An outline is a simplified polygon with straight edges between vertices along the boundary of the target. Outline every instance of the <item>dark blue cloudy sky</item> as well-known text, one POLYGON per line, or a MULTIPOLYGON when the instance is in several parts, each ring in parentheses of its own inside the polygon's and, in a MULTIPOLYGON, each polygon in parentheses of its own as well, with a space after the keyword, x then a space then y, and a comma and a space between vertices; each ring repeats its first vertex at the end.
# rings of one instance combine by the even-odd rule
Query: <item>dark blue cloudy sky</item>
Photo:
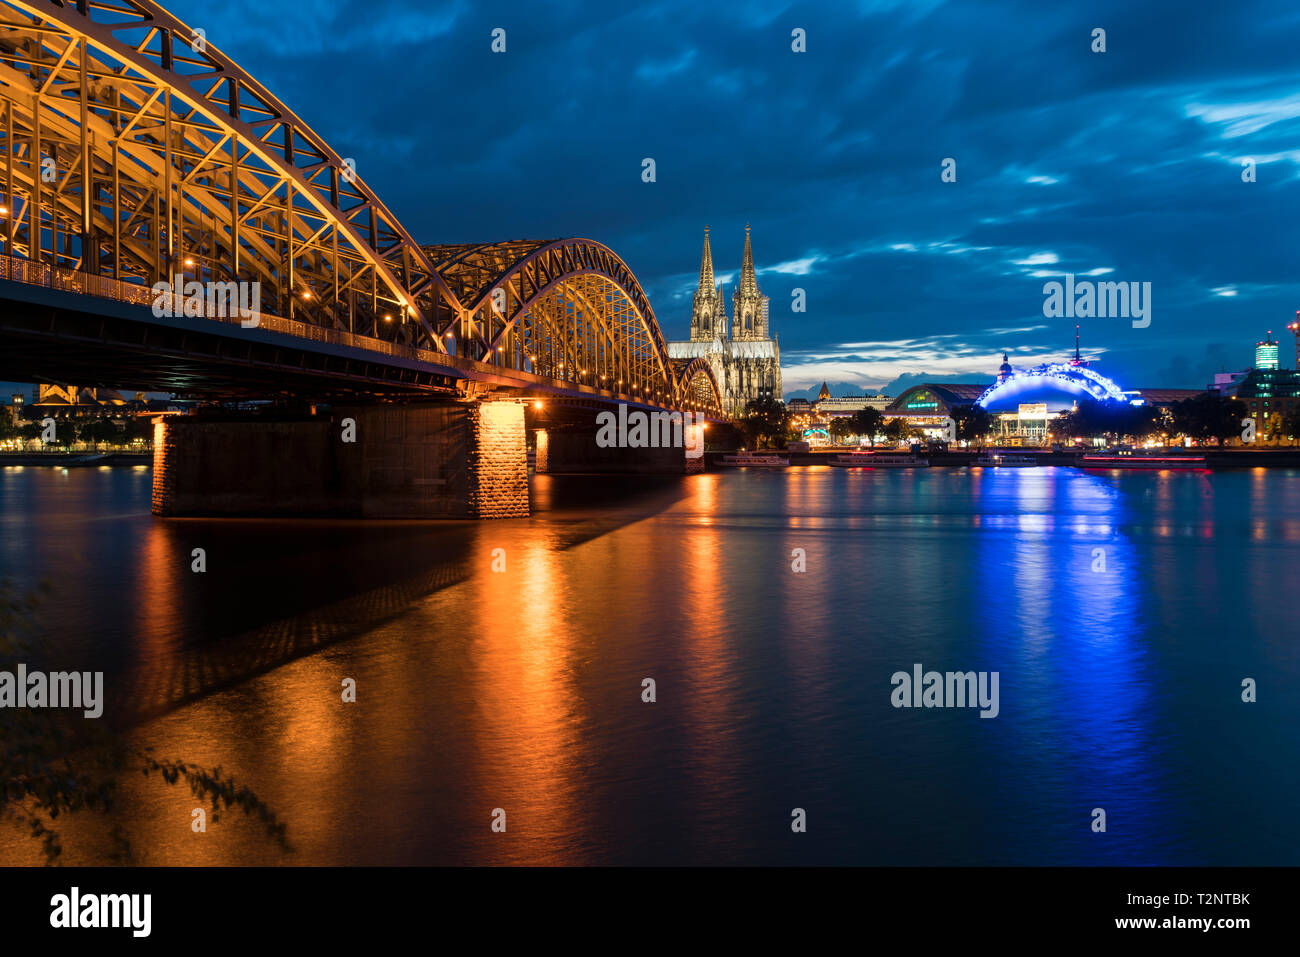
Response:
POLYGON ((1250 366, 1253 344, 1268 328, 1279 334, 1300 303, 1295 225, 1300 203, 1300 7, 1292 2, 856 2, 451 2, 340 0, 281 5, 260 0, 170 0, 168 6, 265 83, 344 156, 357 158, 359 172, 422 242, 581 235, 613 246, 641 277, 668 337, 686 336, 704 223, 712 226, 721 281, 738 271, 745 222, 752 223, 760 276, 782 344, 786 394, 829 380, 840 393, 913 379, 988 380, 1006 349, 1019 366, 1066 354, 1073 346, 1073 320, 1043 318, 1043 283, 1056 272, 1153 283, 1153 322, 1142 330, 1121 319, 1083 319, 1083 344, 1123 386, 1202 387, 1218 369, 1250 366), (957 161, 957 183, 940 182, 944 157, 957 161), (489 51, 495 27, 506 29, 507 53, 489 51), (807 312, 791 313, 793 288, 806 289, 807 312), (1107 52, 1091 53, 1091 31, 1105 28, 1107 52), (657 161, 657 183, 640 180, 645 157, 657 161), (1242 183, 1244 157, 1257 162, 1257 183, 1242 183), (790 50, 794 28, 806 30, 807 53, 790 50))

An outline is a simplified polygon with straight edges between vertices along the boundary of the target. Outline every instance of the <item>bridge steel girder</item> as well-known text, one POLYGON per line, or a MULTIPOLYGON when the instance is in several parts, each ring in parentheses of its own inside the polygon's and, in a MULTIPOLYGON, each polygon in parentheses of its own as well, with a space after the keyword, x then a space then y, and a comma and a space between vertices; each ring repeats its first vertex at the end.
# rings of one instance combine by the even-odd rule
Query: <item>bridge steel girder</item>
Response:
POLYGON ((7 214, 3 252, 148 286, 179 273, 188 281, 257 281, 270 285, 274 305, 266 312, 445 352, 433 325, 462 309, 421 248, 349 165, 284 104, 191 28, 149 0, 0 0, 0 94, 7 151, 3 161, 7 214), (42 159, 54 159, 54 184, 41 180, 42 159), (412 322, 387 327, 382 315, 400 315, 412 322))
POLYGON ((14 280, 52 267, 59 287, 146 305, 154 300, 150 287, 164 281, 261 283, 264 315, 278 329, 326 341, 370 342, 380 354, 434 354, 481 381, 541 381, 582 394, 604 393, 612 400, 672 405, 685 395, 648 298, 629 266, 608 247, 588 239, 529 240, 421 247, 346 162, 286 106, 201 35, 150 0, 0 0, 0 251, 14 280))
POLYGON ((592 384, 608 383, 608 388, 672 403, 679 392, 662 332, 644 290, 628 265, 607 246, 585 238, 426 246, 440 273, 466 308, 460 319, 448 319, 438 333, 454 341, 459 355, 555 375, 589 363, 592 384), (556 341, 561 343, 559 359, 553 354, 556 341))
POLYGON ((680 404, 705 409, 718 409, 721 404, 721 392, 711 363, 704 356, 697 356, 682 367, 675 380, 675 401, 680 404))
POLYGON ((17 381, 66 382, 112 388, 124 387, 187 395, 247 399, 268 399, 293 396, 303 400, 368 400, 378 393, 391 399, 424 400, 458 395, 459 371, 448 363, 442 366, 404 356, 379 356, 373 350, 341 342, 316 341, 266 328, 241 329, 238 325, 190 317, 158 318, 136 304, 114 302, 0 279, 0 379, 17 381))

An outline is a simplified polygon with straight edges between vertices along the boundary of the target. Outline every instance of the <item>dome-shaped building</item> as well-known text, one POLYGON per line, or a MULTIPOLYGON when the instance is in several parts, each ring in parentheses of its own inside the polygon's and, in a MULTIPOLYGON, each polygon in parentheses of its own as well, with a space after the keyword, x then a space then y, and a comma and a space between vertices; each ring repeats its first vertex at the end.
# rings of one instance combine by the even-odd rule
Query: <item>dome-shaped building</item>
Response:
POLYGON ((994 414, 1015 412, 1023 405, 1046 405, 1046 411, 1053 414, 1069 410, 1081 399, 1090 398, 1099 401, 1129 401, 1117 384, 1081 363, 1044 363, 1027 369, 1017 370, 1011 368, 1008 361, 1004 361, 996 381, 977 400, 977 405, 994 414))

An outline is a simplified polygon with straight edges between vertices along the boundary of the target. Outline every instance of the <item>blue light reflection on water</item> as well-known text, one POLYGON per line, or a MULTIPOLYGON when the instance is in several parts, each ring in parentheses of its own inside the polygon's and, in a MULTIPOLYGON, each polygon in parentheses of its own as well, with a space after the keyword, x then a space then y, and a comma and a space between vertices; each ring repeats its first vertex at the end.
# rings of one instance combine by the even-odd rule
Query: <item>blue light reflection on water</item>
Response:
MULTIPOLYGON (((1006 771, 999 779, 1015 785, 1001 793, 1004 800, 1021 808, 1012 815, 1021 829, 1043 819, 1042 808, 1053 808, 1059 820, 1076 825, 1067 840, 1072 852, 1092 860, 1120 862, 1140 852, 1155 864, 1169 836, 1161 820, 1167 816, 1167 795, 1162 793, 1153 750, 1159 748, 1146 719, 1154 673, 1142 639, 1147 623, 1142 618, 1136 550, 1122 531, 1128 523, 1126 498, 1096 475, 1069 470, 992 470, 980 491, 995 501, 1004 496, 1016 503, 1017 512, 985 525, 980 566, 984 607, 997 612, 1000 642, 1012 635, 1011 660, 1002 674, 1005 721, 990 760, 1006 771), (1096 807, 1105 812, 1108 829, 1104 835, 1091 829, 1096 807), (1111 818, 1123 823, 1112 830, 1111 818)), ((1020 839, 1052 841, 1048 827, 1020 839)))
MULTIPOLYGON (((291 823, 302 863, 676 862, 1296 864, 1300 680, 1293 577, 1300 551, 1300 476, 1292 472, 1118 473, 1052 469, 808 470, 716 473, 663 484, 538 478, 534 520, 484 524, 155 521, 148 514, 148 477, 115 471, 0 473, 0 576, 54 581, 46 626, 108 667, 112 685, 164 710, 132 734, 234 773, 266 795, 291 823), (928 669, 1000 672, 1000 716, 982 720, 975 709, 893 709, 890 676, 917 663, 928 669), (512 839, 492 841, 481 809, 510 804, 512 839), (335 705, 340 676, 356 677, 368 706, 350 712, 335 705), (198 541, 210 547, 207 577, 188 573, 188 550, 198 541), (511 574, 491 574, 489 553, 505 547, 511 574), (808 810, 809 833, 791 835, 791 808, 808 810), (1258 704, 1240 702, 1244 676, 1261 682, 1258 704), (639 700, 644 676, 660 684, 655 706, 639 700), (1106 834, 1091 831, 1093 807, 1107 810, 1106 834), (331 638, 327 628, 345 616, 356 626, 331 638), (792 570, 793 550, 806 552, 807 571, 792 570)), ((142 789, 132 806, 152 863, 275 862, 255 833, 231 822, 199 844, 174 836, 162 821, 187 818, 186 796, 142 789)), ((30 850, 0 838, 0 860, 30 850)))

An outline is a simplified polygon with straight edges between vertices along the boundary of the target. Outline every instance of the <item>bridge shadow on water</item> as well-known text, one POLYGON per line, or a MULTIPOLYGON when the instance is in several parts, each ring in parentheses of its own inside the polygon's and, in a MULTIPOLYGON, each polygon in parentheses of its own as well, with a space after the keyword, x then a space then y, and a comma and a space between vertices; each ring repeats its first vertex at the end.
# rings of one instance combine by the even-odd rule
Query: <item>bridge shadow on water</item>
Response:
MULTIPOLYGON (((556 551, 571 548, 666 509, 687 494, 681 477, 541 476, 532 477, 534 514, 531 518, 493 522, 307 520, 147 519, 141 529, 141 549, 125 587, 135 590, 135 630, 130 634, 100 634, 88 648, 59 648, 54 655, 63 666, 106 672, 106 720, 119 729, 132 726, 374 629, 433 593, 481 575, 491 574, 497 548, 506 562, 523 547, 556 551), (191 570, 196 547, 205 550, 206 572, 191 570)), ((59 619, 62 588, 56 580, 51 600, 40 616, 47 635, 69 632, 59 619)))

